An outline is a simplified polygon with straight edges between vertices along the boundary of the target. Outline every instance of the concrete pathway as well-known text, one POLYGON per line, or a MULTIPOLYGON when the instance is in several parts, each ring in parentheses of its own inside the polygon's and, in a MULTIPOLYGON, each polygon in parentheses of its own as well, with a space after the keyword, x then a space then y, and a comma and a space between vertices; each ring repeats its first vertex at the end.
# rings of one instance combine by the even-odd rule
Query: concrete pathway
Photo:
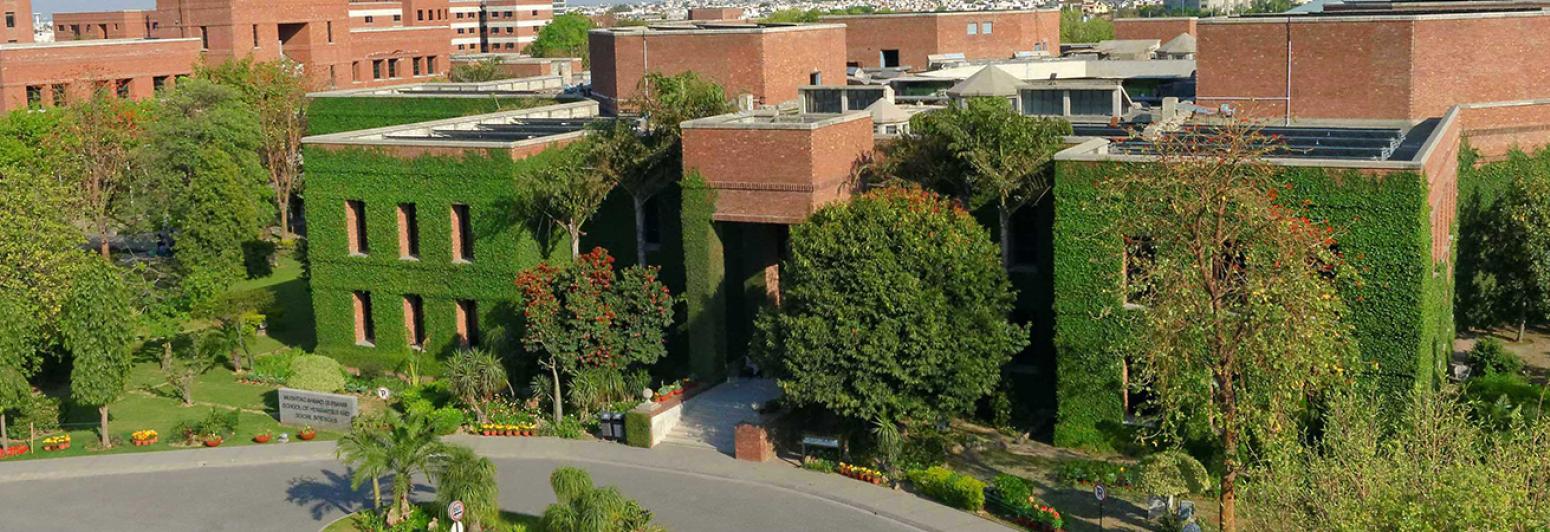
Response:
POLYGON ((681 420, 675 429, 665 438, 664 442, 679 445, 714 449, 730 455, 735 451, 734 438, 735 426, 743 421, 756 422, 762 417, 756 410, 757 406, 780 397, 781 392, 775 381, 768 379, 741 379, 720 384, 684 402, 681 420))
MULTIPOLYGON (((332 442, 313 442, 0 463, 0 530, 131 530, 188 531, 221 530, 315 530, 341 516, 361 508, 369 496, 369 486, 351 490, 348 472, 334 459, 332 442)), ((667 445, 649 450, 603 442, 583 442, 541 438, 496 438, 461 436, 449 440, 470 446, 497 463, 503 509, 537 515, 554 500, 546 478, 555 466, 572 465, 589 470, 599 484, 616 486, 654 512, 659 523, 676 532, 739 530, 954 531, 1007 530, 995 523, 901 492, 865 484, 836 475, 819 474, 779 463, 757 464, 740 462, 713 450, 667 445)), ((416 499, 433 498, 430 486, 416 487, 416 499)))

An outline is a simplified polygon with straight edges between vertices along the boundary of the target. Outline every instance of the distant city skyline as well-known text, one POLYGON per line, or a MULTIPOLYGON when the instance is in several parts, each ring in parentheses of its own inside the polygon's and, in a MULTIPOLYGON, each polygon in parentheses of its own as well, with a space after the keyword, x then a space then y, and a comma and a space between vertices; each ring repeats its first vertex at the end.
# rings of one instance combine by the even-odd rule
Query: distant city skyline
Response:
MULTIPOLYGON (((47 15, 59 12, 101 11, 131 9, 150 9, 155 7, 155 0, 33 0, 33 11, 47 15)), ((567 3, 578 5, 596 5, 602 3, 627 3, 621 0, 571 0, 567 3)))

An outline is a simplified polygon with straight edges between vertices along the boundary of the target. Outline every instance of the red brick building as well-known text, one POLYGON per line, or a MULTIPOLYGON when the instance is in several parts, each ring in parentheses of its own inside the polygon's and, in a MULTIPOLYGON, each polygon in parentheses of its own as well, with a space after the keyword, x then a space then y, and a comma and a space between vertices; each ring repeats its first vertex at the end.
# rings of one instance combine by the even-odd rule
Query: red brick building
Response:
POLYGON ((682 124, 685 172, 698 172, 709 187, 717 190, 714 219, 718 221, 789 224, 801 223, 822 205, 850 198, 855 164, 873 150, 874 138, 870 112, 858 111, 842 114, 808 114, 792 116, 752 113, 737 113, 689 121, 682 124))
POLYGON ((688 20, 697 21, 729 21, 744 19, 744 12, 742 8, 728 7, 697 7, 688 9, 687 16, 688 20))
POLYGON ((452 20, 452 44, 455 51, 474 53, 478 52, 495 53, 517 53, 523 51, 527 45, 535 40, 540 29, 553 20, 553 3, 547 0, 451 0, 452 20))
POLYGON ((1541 51, 1550 45, 1550 12, 1526 11, 1522 12, 1227 18, 1202 19, 1198 25, 1199 36, 1197 104, 1212 108, 1225 104, 1251 115, 1295 121, 1329 119, 1416 120, 1443 115, 1451 106, 1462 103, 1525 100, 1550 96, 1550 72, 1541 51))
POLYGON ((599 29, 591 30, 589 37, 593 94, 609 112, 617 111, 617 103, 634 97, 646 72, 657 72, 670 75, 693 71, 720 84, 732 98, 747 93, 759 104, 775 104, 796 98, 800 86, 840 82, 846 75, 844 59, 835 51, 845 49, 846 27, 836 24, 765 25, 756 24, 711 23, 599 29))
POLYGON ((1016 53, 1042 51, 1057 55, 1060 48, 1060 14, 1058 9, 1006 11, 934 12, 831 16, 821 17, 822 22, 840 23, 846 26, 846 61, 850 66, 869 67, 886 67, 907 66, 918 71, 927 69, 930 55, 947 54, 962 54, 967 59, 997 59, 1012 58, 1016 53))
POLYGON ((53 21, 56 41, 104 39, 149 38, 152 34, 152 12, 143 10, 128 10, 124 11, 67 13, 54 14, 53 21))
POLYGON ((47 107, 88 96, 99 87, 127 98, 143 98, 153 95, 156 89, 172 84, 177 76, 188 75, 199 56, 199 41, 194 39, 133 40, 114 39, 48 43, 24 43, 0 45, 0 111, 31 107, 47 107))
POLYGON ((1187 34, 1198 37, 1197 30, 1198 19, 1194 17, 1161 17, 1157 18, 1118 18, 1113 20, 1114 32, 1114 40, 1135 40, 1154 39, 1165 43, 1181 34, 1187 34))
POLYGON ((0 0, 0 16, 4 16, 0 23, 0 42, 7 43, 29 43, 34 41, 32 14, 30 0, 0 0))

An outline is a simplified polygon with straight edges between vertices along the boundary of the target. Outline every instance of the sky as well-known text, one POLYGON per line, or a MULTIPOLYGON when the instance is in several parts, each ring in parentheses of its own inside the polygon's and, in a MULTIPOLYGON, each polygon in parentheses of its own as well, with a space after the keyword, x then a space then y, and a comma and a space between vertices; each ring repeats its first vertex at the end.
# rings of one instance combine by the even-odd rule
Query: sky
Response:
POLYGON ((143 9, 154 8, 156 0, 32 0, 33 10, 40 13, 49 14, 57 12, 97 11, 131 9, 143 9))

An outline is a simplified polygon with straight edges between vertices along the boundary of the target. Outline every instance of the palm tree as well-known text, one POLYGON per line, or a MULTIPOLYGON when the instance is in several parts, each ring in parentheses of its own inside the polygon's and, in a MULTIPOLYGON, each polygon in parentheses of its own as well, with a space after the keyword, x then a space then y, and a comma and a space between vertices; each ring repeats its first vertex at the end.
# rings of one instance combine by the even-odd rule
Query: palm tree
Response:
POLYGON ((372 481, 373 495, 372 507, 379 510, 381 501, 380 477, 387 472, 385 463, 386 451, 380 444, 383 440, 377 435, 387 430, 387 422, 384 415, 377 415, 357 419, 350 433, 340 439, 337 444, 336 456, 347 465, 354 468, 351 481, 352 490, 357 489, 368 478, 372 481))
MULTIPOLYGON (((385 472, 393 474, 392 487, 393 504, 387 515, 388 525, 395 525, 405 519, 412 511, 409 495, 413 486, 413 474, 418 473, 430 474, 433 463, 446 453, 447 446, 440 441, 429 418, 421 413, 404 416, 391 412, 384 416, 380 428, 354 429, 350 437, 360 433, 360 442, 350 444, 350 448, 361 450, 360 454, 343 454, 347 463, 359 463, 362 469, 357 474, 369 476, 385 472)), ((341 443, 341 454, 345 448, 341 443)))
POLYGON ((572 467, 559 467, 551 475, 551 484, 558 502, 548 507, 542 517, 543 529, 552 532, 638 532, 659 531, 663 529, 651 524, 652 515, 632 500, 625 497, 614 487, 595 488, 587 471, 572 467))
POLYGON ((472 532, 479 532, 485 524, 495 524, 499 515, 498 497, 499 491, 495 478, 496 468, 492 461, 478 455, 466 446, 448 446, 446 451, 434 464, 430 475, 436 484, 438 507, 445 508, 453 501, 462 501, 467 511, 466 523, 472 532))
POLYGON ((448 385, 453 394, 473 409, 480 423, 488 422, 483 406, 491 401, 499 389, 509 386, 508 376, 504 367, 492 351, 482 348, 461 351, 449 361, 445 377, 448 385))

